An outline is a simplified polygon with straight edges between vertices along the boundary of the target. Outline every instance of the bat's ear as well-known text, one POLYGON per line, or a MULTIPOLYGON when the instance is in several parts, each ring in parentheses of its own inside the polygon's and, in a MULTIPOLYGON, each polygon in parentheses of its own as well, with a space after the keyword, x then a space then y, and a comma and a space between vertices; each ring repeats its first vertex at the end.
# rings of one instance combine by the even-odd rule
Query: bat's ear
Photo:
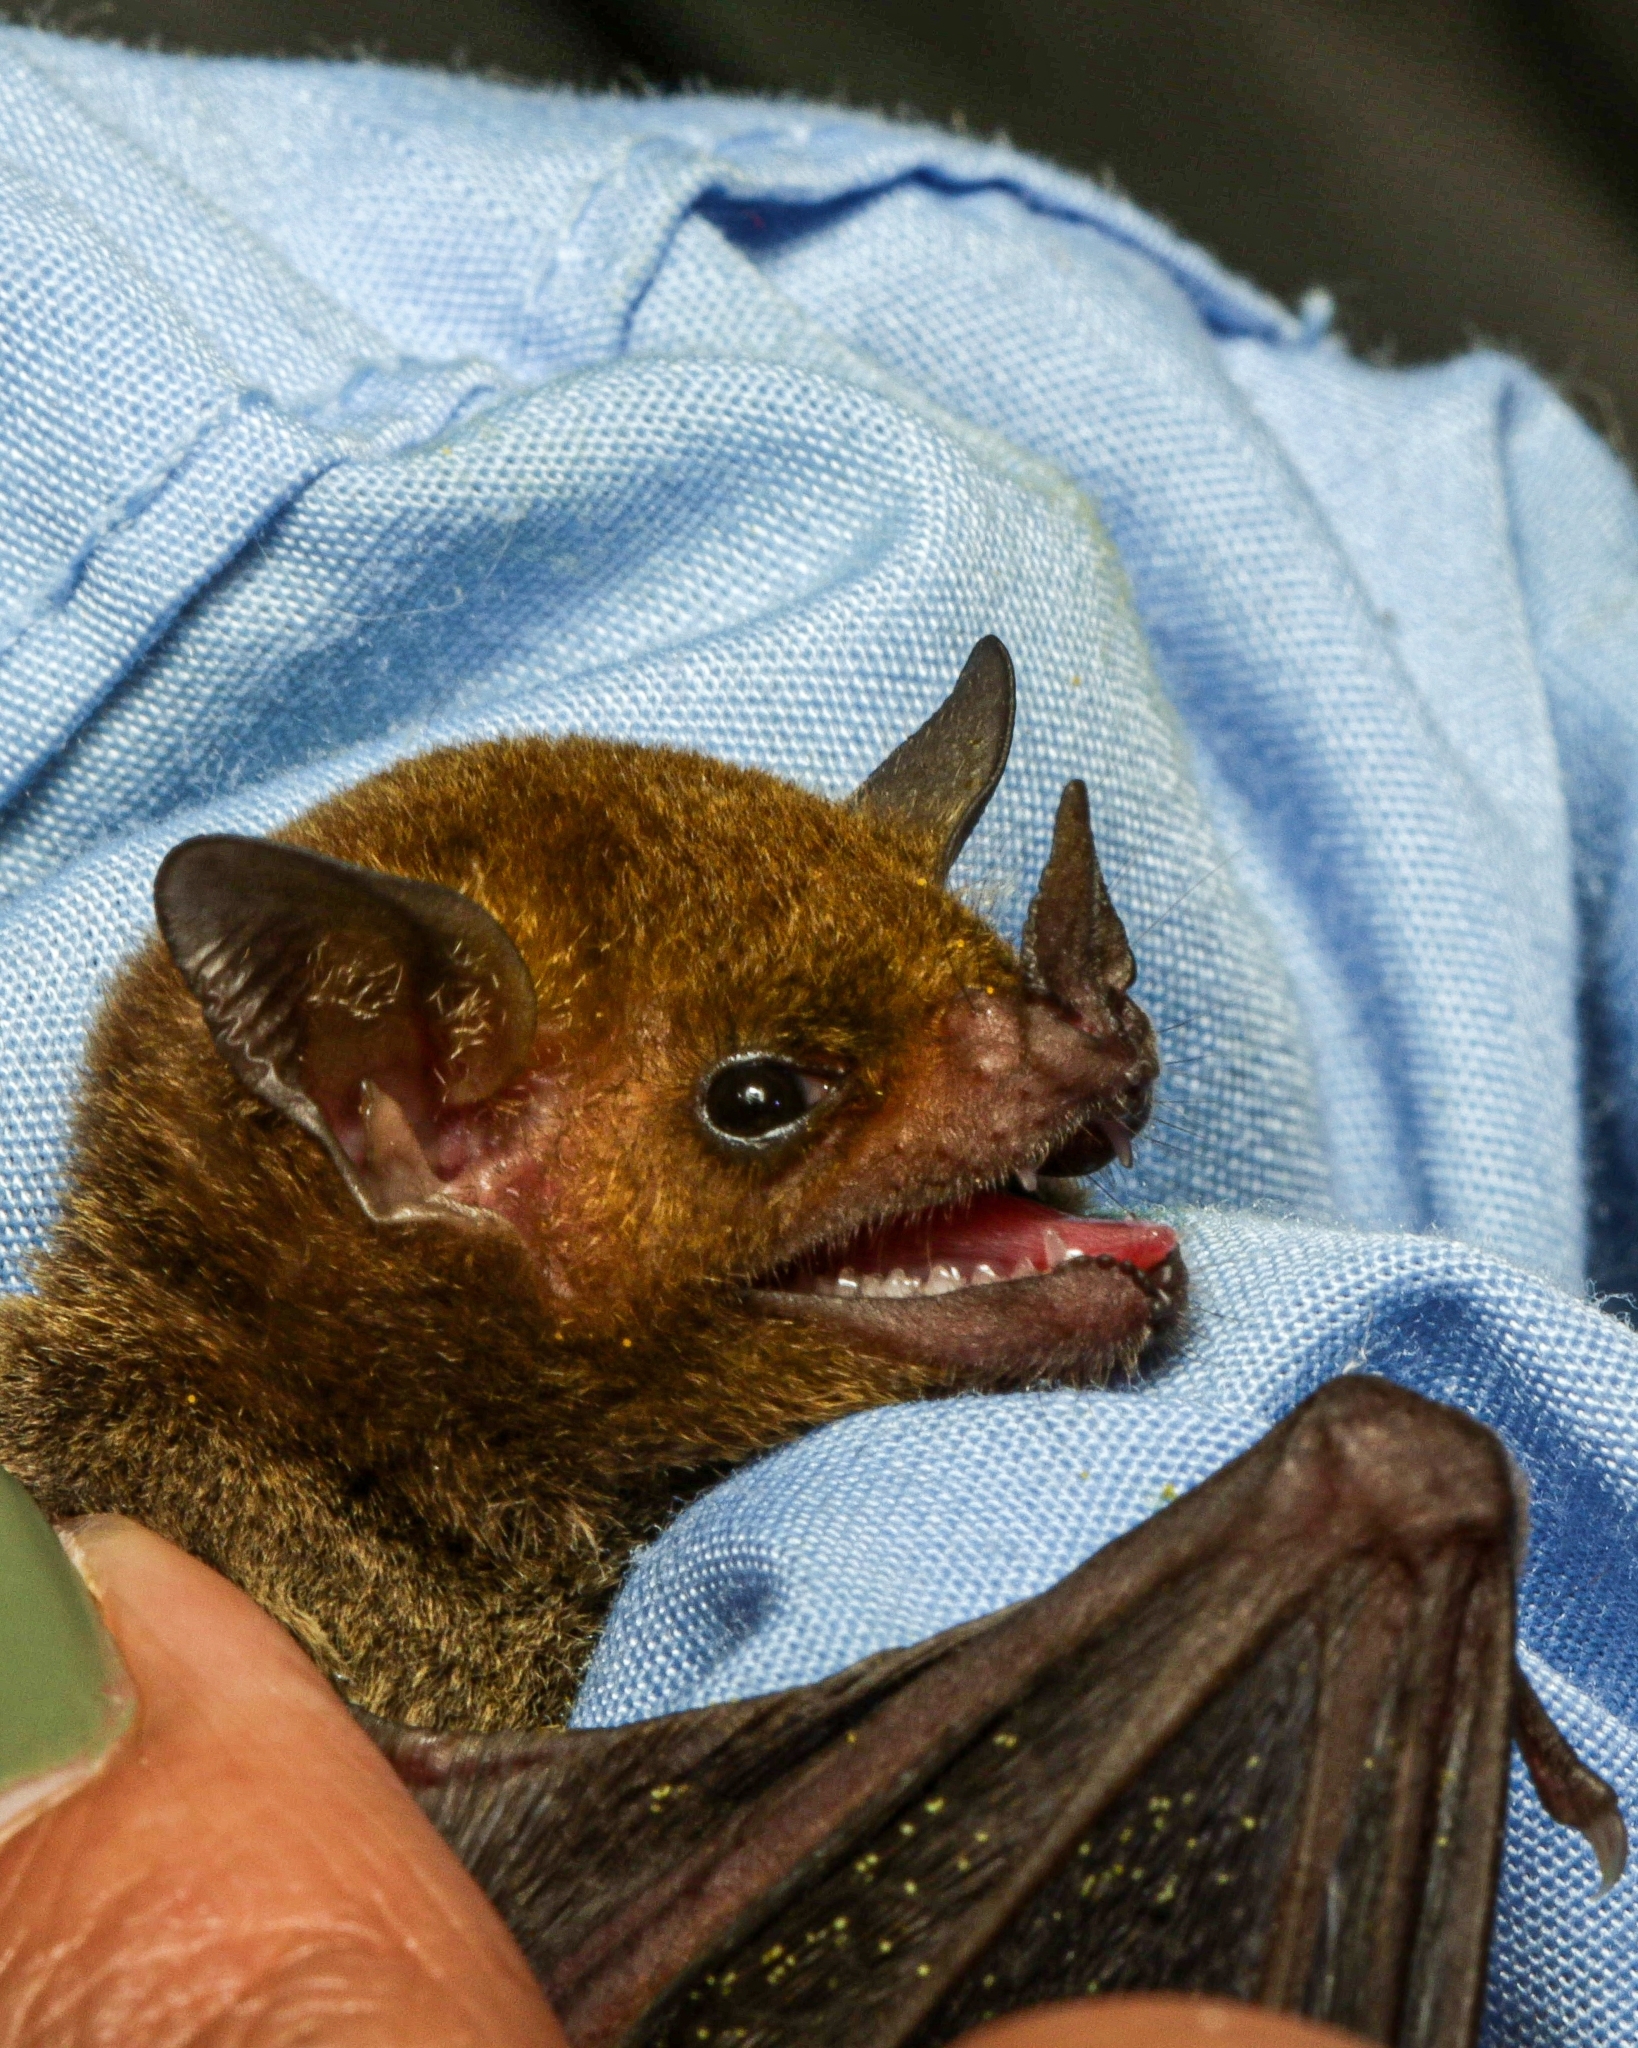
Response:
POLYGON ((155 881, 159 928, 224 1058, 250 1091, 319 1139, 368 1214, 379 1220, 450 1214, 428 1156, 440 1111, 482 1101, 513 1080, 527 1062, 535 1031, 536 993, 528 970, 504 929, 474 901, 455 890, 350 865, 306 851, 247 838, 214 836, 189 839, 167 855, 155 881))
POLYGON ((1110 899, 1094 850, 1086 785, 1078 780, 1066 784, 1058 806, 1051 852, 1026 919, 1021 950, 1027 979, 1039 990, 1050 994, 1084 1019, 1114 992, 1129 988, 1136 970, 1125 931, 1110 899))
POLYGON ((848 800, 852 807, 885 818, 927 838, 935 848, 931 878, 942 883, 981 816, 1006 766, 1016 713, 1013 664, 1003 643, 994 636, 985 636, 973 649, 954 689, 942 706, 875 769, 848 800))

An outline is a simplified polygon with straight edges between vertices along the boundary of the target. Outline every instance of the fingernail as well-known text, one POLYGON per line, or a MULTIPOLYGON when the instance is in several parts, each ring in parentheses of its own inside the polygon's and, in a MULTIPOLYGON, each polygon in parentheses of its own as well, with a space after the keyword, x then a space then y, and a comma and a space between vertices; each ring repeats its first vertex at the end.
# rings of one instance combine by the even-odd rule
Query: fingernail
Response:
POLYGON ((0 1842, 94 1775, 131 1721, 135 1700, 128 1678, 82 1578, 51 1527, 15 1478, 0 1470, 0 1842))

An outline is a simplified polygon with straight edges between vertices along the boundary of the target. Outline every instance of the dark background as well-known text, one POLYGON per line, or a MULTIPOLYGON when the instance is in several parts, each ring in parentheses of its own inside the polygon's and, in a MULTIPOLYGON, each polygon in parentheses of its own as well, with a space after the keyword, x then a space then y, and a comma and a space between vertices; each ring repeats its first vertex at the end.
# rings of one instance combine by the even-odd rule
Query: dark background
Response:
POLYGON ((1441 356, 1481 338, 1521 350, 1626 452, 1638 446, 1638 0, 1044 0, 973 0, 954 8, 885 0, 476 0, 442 8, 419 0, 57 0, 44 10, 0 2, 0 11, 73 33, 210 52, 367 55, 593 86, 691 85, 806 94, 958 123, 975 135, 995 134, 1117 184, 1244 273, 1288 299, 1321 282, 1338 296, 1343 329, 1362 350, 1404 362, 1441 356))

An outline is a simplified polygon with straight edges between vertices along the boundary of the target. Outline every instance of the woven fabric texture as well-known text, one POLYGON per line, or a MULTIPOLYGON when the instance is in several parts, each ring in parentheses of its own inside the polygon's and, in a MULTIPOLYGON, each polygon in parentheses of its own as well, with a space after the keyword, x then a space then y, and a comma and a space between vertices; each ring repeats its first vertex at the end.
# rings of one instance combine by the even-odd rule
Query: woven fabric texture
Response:
MULTIPOLYGON (((1638 502, 1616 461, 1527 369, 1489 352, 1413 373, 1355 363, 1328 335, 1321 301, 1290 316, 1111 194, 1000 148, 790 102, 591 99, 369 67, 161 59, 0 29, 0 1279, 17 1288, 52 1214, 79 1047, 111 967, 145 930, 158 858, 188 832, 265 829, 408 751, 497 732, 585 730, 694 745, 841 794, 941 699, 980 633, 1007 639, 1022 681, 1015 760, 956 880, 1015 933, 1064 779, 1088 777, 1100 847, 1171 1062, 1124 1201, 1176 1214, 1194 1280, 1193 1325, 1176 1368, 1135 1389, 949 1402, 856 1418, 737 1475, 640 1559, 585 1686, 578 1718, 607 1722, 805 1680, 1036 1589, 1234 1453, 1328 1374, 1366 1366, 1475 1412, 1504 1435, 1535 1489, 1522 1638, 1548 1705, 1638 1816, 1638 1338, 1587 1294, 1638 1282, 1638 697, 1638 502)), ((1546 1821, 1516 1784, 1486 2038, 1497 2044, 1638 2043, 1638 1880, 1598 1903, 1589 1853, 1546 1821)))

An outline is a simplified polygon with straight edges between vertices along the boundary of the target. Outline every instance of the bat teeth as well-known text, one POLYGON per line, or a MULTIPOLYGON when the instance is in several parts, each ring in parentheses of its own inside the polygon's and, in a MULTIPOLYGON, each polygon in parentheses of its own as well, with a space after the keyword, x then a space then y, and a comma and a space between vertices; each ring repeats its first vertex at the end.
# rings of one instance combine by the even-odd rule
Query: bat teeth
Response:
MULTIPOLYGON (((981 1263, 967 1276, 954 1262, 939 1262, 925 1274, 912 1274, 898 1266, 885 1276, 878 1273, 861 1274, 847 1265, 831 1276, 821 1276, 812 1284, 815 1293, 846 1299, 899 1299, 932 1297, 957 1292, 971 1286, 997 1283, 1001 1277, 991 1265, 981 1263)), ((1023 1270, 1032 1277, 1037 1269, 1026 1263, 1023 1270)))
MULTIPOLYGON (((1042 1267, 1027 1258, 1020 1258, 1004 1276, 989 1262, 981 1262, 965 1273, 953 1262, 937 1262, 926 1274, 914 1274, 896 1266, 888 1274, 860 1273, 848 1265, 833 1274, 816 1276, 810 1290, 819 1295, 848 1299, 900 1299, 936 1297, 972 1288, 1041 1277, 1042 1267)), ((1057 1232, 1049 1230, 1043 1234, 1043 1253, 1049 1270, 1087 1257, 1086 1253, 1066 1245, 1057 1232)))
POLYGON ((1105 1118, 1100 1120, 1101 1127, 1116 1157, 1123 1168, 1128 1171, 1132 1170, 1134 1162, 1131 1131, 1125 1123, 1115 1118, 1105 1118))

